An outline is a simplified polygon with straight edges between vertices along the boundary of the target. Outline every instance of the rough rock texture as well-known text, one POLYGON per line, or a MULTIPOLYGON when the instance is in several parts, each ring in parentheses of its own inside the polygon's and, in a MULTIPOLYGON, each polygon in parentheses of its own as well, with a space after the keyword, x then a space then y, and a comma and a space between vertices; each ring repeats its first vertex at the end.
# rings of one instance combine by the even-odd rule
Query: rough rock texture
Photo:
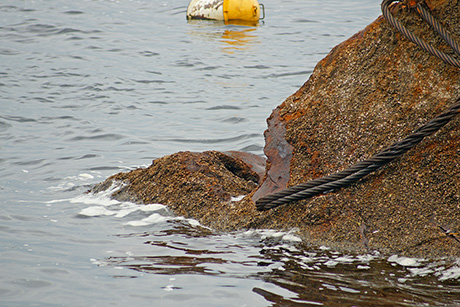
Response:
POLYGON ((91 191, 96 193, 107 189, 117 182, 123 183, 122 187, 112 194, 112 197, 119 200, 145 204, 160 203, 167 205, 175 213, 179 215, 198 219, 202 224, 219 229, 226 227, 225 215, 231 214, 230 210, 235 202, 231 198, 236 198, 249 193, 257 187, 265 168, 265 159, 261 157, 248 153, 232 151, 224 153, 215 151, 208 151, 203 153, 189 152, 181 152, 154 160, 148 168, 140 168, 127 173, 119 173, 110 177, 103 182, 95 186, 91 191))
MULTIPOLYGON (((268 121, 265 152, 268 158, 264 179, 258 190, 252 190, 259 178, 244 161, 216 152, 196 153, 181 153, 155 160, 148 169, 113 176, 95 190, 106 187, 113 179, 125 181, 128 185, 116 197, 129 195, 142 203, 159 202, 167 203, 176 214, 197 218, 201 223, 219 230, 230 230, 250 228, 298 229, 298 233, 308 242, 330 245, 338 249, 350 249, 358 252, 377 249, 382 252, 424 257, 460 257, 460 243, 443 232, 439 226, 460 231, 460 119, 456 118, 434 135, 429 137, 402 157, 350 187, 311 199, 289 204, 267 212, 256 212, 253 200, 280 189, 342 170, 401 139, 445 109, 460 95, 460 80, 459 69, 448 65, 411 43, 380 17, 362 31, 334 48, 316 67, 308 81, 273 112, 268 121), (252 193, 241 201, 231 201, 230 196, 252 193)), ((428 25, 414 12, 410 12, 398 4, 392 8, 394 16, 424 40, 447 53, 451 53, 450 49, 428 25)), ((438 21, 460 42, 460 13, 458 1, 426 0, 427 4, 438 21)))

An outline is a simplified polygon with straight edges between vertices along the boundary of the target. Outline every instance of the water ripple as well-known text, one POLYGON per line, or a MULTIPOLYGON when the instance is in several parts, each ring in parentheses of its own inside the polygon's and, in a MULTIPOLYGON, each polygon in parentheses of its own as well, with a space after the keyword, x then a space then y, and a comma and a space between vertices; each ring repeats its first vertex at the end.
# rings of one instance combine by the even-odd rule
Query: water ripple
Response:
POLYGON ((261 134, 243 134, 233 137, 226 138, 206 139, 188 139, 176 138, 164 139, 161 141, 168 141, 182 143, 189 143, 194 144, 192 143, 209 144, 230 143, 232 142, 250 139, 255 138, 259 138, 261 134))
POLYGON ((206 110, 240 110, 241 108, 237 106, 231 105, 218 105, 220 106, 215 106, 204 109, 206 110))
POLYGON ((77 136, 66 140, 69 141, 75 141, 90 140, 99 141, 97 140, 106 141, 116 141, 127 137, 119 134, 107 133, 106 134, 102 134, 91 136, 77 136))
POLYGON ((307 76, 311 74, 312 72, 312 70, 305 70, 301 71, 294 72, 278 73, 270 74, 266 77, 271 78, 275 78, 286 77, 290 76, 303 75, 307 76))
POLYGON ((82 11, 74 10, 71 10, 63 12, 64 14, 75 15, 80 15, 85 13, 82 11))
POLYGON ((5 122, 1 121, 0 122, 0 132, 3 132, 11 128, 13 126, 5 122))
POLYGON ((32 122, 36 122, 38 121, 32 118, 28 118, 20 116, 11 116, 5 115, 1 116, 0 114, 0 118, 2 118, 8 121, 12 121, 21 123, 32 122))
POLYGON ((37 10, 32 9, 28 9, 20 8, 16 6, 10 5, 2 5, 4 6, 0 6, 0 12, 33 12, 37 10))

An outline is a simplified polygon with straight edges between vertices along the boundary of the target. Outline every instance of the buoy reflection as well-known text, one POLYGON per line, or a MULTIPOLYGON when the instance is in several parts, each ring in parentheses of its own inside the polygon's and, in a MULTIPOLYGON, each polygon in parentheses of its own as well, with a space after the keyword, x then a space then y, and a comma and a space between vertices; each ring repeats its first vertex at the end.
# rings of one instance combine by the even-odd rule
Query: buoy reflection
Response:
POLYGON ((196 37, 203 41, 212 40, 219 44, 220 47, 223 52, 231 54, 237 51, 243 51, 251 49, 255 45, 260 43, 256 32, 259 22, 253 22, 237 20, 231 21, 199 20, 188 20, 188 23, 194 27, 188 33, 192 36, 196 37))
POLYGON ((252 34, 256 29, 254 28, 248 28, 250 29, 236 30, 232 29, 228 29, 223 32, 221 41, 227 44, 222 47, 223 51, 227 53, 233 53, 237 50, 246 50, 250 48, 255 44, 259 42, 256 35, 252 34))

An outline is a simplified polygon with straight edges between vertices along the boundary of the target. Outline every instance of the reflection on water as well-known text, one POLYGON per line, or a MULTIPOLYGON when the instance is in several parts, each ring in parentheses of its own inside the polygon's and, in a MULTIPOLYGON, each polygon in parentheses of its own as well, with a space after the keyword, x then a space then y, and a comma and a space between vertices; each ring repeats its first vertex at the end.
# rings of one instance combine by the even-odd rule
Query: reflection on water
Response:
MULTIPOLYGON (((324 247, 320 248, 304 245, 291 234, 272 231, 249 231, 220 235, 200 226, 192 226, 182 222, 175 222, 171 228, 154 232, 131 233, 119 236, 125 238, 138 237, 155 251, 153 255, 134 255, 112 256, 95 262, 95 264, 129 270, 113 276, 117 278, 138 278, 129 271, 146 274, 178 276, 212 276, 232 279, 236 284, 240 280, 262 280, 270 284, 277 285, 277 289, 270 289, 258 284, 252 287, 252 292, 279 306, 333 305, 338 306, 412 306, 420 304, 431 306, 441 306, 460 297, 460 291, 451 272, 459 273, 460 263, 441 261, 432 261, 394 256, 387 258, 376 253, 364 254, 343 254, 324 247), (183 240, 178 240, 177 234, 184 235, 183 240), (446 277, 446 281, 441 284, 439 280, 446 277)), ((179 282, 169 284, 169 291, 175 291, 179 294, 184 290, 179 282)))
POLYGON ((222 47, 223 52, 232 54, 236 50, 246 50, 250 48, 255 44, 260 43, 257 38, 257 36, 253 32, 257 30, 254 28, 248 28, 250 29, 236 30, 225 30, 222 36, 221 41, 229 45, 222 47))
POLYGON ((251 49, 255 45, 261 43, 257 35, 257 27, 259 26, 259 22, 242 21, 237 20, 229 21, 201 20, 189 20, 188 23, 193 25, 193 29, 187 32, 193 39, 204 40, 212 40, 219 45, 223 53, 232 54, 238 50, 242 51, 251 49))

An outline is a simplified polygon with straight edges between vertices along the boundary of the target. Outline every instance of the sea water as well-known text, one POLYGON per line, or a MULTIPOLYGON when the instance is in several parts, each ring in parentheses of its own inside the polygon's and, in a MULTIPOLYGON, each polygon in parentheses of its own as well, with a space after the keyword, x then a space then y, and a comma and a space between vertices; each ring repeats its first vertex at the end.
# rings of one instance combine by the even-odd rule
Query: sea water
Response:
POLYGON ((210 21, 186 22, 185 13, 188 2, 176 0, 84 0, 75 2, 59 0, 12 1, 3 0, 0 6, 0 306, 384 306, 439 306, 460 304, 460 261, 416 259, 370 252, 366 254, 343 254, 323 246, 313 246, 301 241, 295 233, 264 230, 217 233, 194 220, 173 215, 164 204, 139 205, 111 200, 108 193, 86 194, 87 190, 110 175, 150 164, 153 159, 179 151, 240 150, 262 155, 267 118, 272 110, 306 81, 317 63, 336 45, 362 29, 380 15, 379 1, 331 1, 272 0, 264 3, 266 18, 256 26, 227 25, 210 21))

